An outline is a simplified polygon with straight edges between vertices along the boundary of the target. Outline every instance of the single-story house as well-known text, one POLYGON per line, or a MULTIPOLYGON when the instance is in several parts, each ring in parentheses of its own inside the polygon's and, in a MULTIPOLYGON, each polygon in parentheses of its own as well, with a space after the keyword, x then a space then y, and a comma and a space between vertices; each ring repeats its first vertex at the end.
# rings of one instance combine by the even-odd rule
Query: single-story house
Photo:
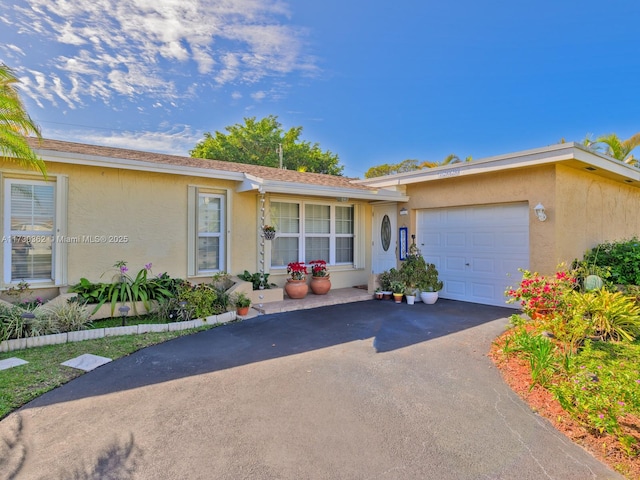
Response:
POLYGON ((6 160, 0 164, 3 222, 2 289, 26 281, 44 297, 55 296, 60 288, 77 283, 82 276, 92 281, 110 281, 115 272, 114 263, 124 261, 133 275, 151 262, 153 274, 167 272, 170 276, 195 282, 206 281, 215 273, 223 271, 236 275, 245 271, 270 273, 269 281, 284 286, 288 262, 324 259, 329 263, 333 289, 367 284, 371 270, 371 250, 370 239, 373 203, 407 201, 406 196, 394 190, 360 185, 345 177, 298 172, 266 167, 152 153, 44 139, 31 145, 47 166, 48 180, 36 172, 27 171, 6 160), (274 240, 265 240, 262 235, 264 225, 276 225, 277 235, 274 240))
POLYGON ((125 261, 133 273, 152 262, 154 272, 199 282, 222 270, 236 275, 245 271, 270 273, 269 281, 284 286, 288 262, 325 259, 329 264, 333 289, 365 284, 372 288, 376 273, 399 265, 410 243, 416 243, 428 261, 435 263, 445 284, 441 297, 504 306, 504 289, 517 281, 518 267, 551 273, 560 262, 569 262, 600 242, 638 235, 640 223, 636 210, 640 196, 640 170, 571 143, 419 171, 364 180, 52 140, 32 144, 46 164, 49 178, 20 168, 8 160, 0 162, 3 242, 1 289, 9 288, 24 280, 45 296, 54 296, 60 288, 78 282, 81 276, 93 281, 110 280, 115 262, 125 261), (275 240, 264 240, 262 226, 273 225, 277 231, 275 240), (540 221, 533 208, 543 204, 546 218, 540 221))

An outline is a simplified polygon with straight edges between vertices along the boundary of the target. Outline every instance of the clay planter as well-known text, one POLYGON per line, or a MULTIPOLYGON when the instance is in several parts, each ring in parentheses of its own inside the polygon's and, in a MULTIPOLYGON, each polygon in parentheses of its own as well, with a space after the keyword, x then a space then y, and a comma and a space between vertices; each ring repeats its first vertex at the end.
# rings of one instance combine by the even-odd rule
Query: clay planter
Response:
POLYGON ((248 314, 249 310, 250 307, 248 306, 246 307, 237 307, 236 312, 237 310, 237 315, 244 316, 245 316, 248 314))
POLYGON ((308 286, 306 280, 299 280, 287 279, 287 283, 285 284, 284 289, 288 297, 292 299, 299 299, 303 298, 307 295, 308 291, 308 286))
POLYGON ((329 291, 331 287, 330 276, 327 276, 321 277, 317 277, 313 276, 310 283, 310 287, 313 293, 317 295, 324 295, 329 291))
POLYGON ((402 293, 398 294, 397 293, 393 293, 393 298, 395 303, 402 303, 403 296, 405 296, 402 293))

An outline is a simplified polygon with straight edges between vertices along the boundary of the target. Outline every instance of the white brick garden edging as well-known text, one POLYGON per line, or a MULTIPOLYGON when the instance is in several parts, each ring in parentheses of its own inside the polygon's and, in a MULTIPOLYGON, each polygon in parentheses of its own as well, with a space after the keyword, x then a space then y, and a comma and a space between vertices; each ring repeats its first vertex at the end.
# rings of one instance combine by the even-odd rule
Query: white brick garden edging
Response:
POLYGON ((0 352, 8 352, 28 348, 94 339, 112 336, 121 335, 140 334, 152 332, 178 331, 192 329, 207 325, 219 324, 233 321, 237 318, 235 310, 218 315, 209 316, 204 319, 195 319, 190 321, 161 324, 142 324, 131 326, 91 329, 48 335, 7 340, 0 342, 0 352))

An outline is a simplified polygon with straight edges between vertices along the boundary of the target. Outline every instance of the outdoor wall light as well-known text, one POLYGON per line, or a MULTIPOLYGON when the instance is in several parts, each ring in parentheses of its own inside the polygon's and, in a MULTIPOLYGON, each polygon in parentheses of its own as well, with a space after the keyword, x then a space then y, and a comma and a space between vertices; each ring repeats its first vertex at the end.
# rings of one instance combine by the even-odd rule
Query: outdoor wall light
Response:
POLYGON ((547 216, 545 212, 545 207, 540 203, 539 203, 534 207, 534 211, 539 221, 544 222, 547 218, 547 216))
POLYGON ((403 215, 408 215, 408 211, 407 208, 403 207, 402 209, 401 207, 399 214, 405 216, 403 215))

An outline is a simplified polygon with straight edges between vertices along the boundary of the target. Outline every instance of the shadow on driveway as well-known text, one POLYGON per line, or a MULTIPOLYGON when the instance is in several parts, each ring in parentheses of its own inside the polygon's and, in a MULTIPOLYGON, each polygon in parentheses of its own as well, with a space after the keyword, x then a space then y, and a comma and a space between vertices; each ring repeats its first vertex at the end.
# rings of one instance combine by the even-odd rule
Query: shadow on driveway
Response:
POLYGON ((417 304, 413 305, 374 300, 261 316, 241 322, 229 324, 146 348, 98 368, 32 401, 23 408, 36 407, 88 397, 112 393, 286 356, 298 354, 354 341, 371 339, 376 353, 389 352, 510 316, 515 311, 511 309, 441 299, 434 305, 417 304))

